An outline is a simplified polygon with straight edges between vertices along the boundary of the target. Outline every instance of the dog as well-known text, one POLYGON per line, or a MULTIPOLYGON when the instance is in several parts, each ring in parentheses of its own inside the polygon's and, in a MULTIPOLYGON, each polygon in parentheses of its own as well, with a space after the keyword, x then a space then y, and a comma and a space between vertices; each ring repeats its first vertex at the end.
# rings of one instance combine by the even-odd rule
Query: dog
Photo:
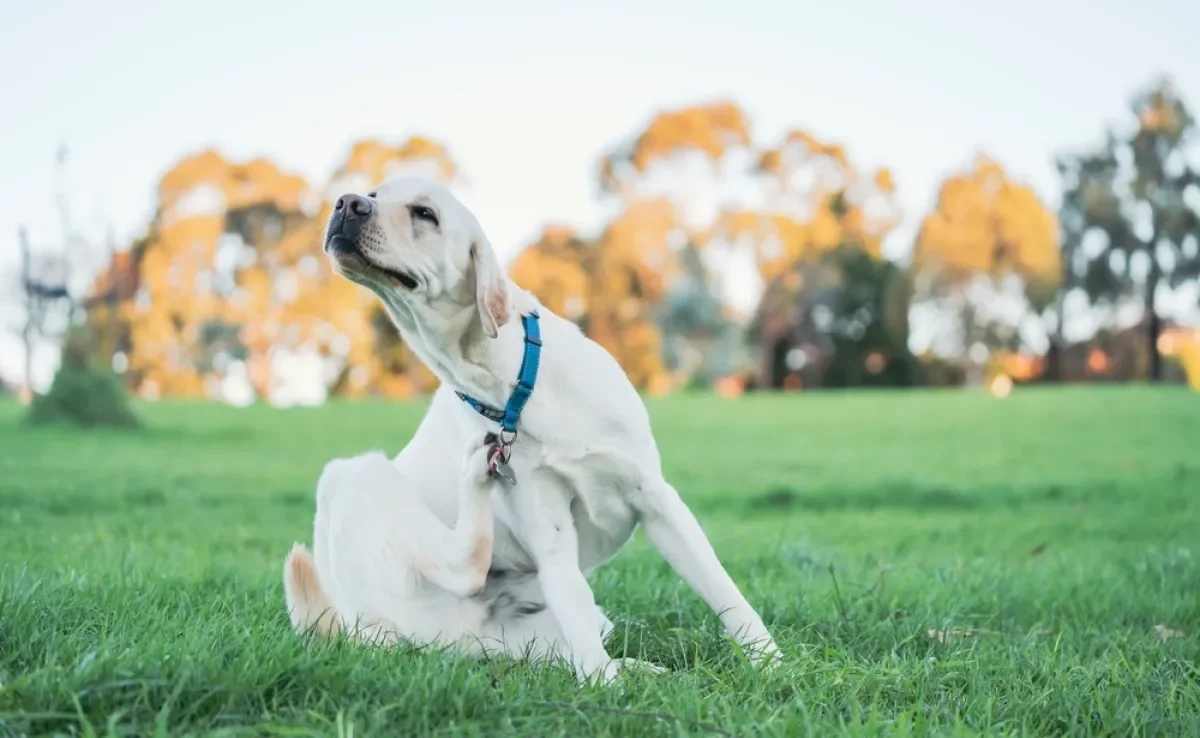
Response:
POLYGON ((407 345, 441 382, 417 431, 394 461, 436 517, 447 523, 457 517, 456 501, 444 491, 455 487, 461 471, 444 460, 475 445, 484 434, 499 432, 504 439, 498 467, 505 479, 492 498, 494 519, 492 573, 535 575, 540 597, 556 622, 578 678, 611 682, 626 663, 609 657, 603 643, 604 623, 586 576, 622 550, 639 525, 671 566, 714 611, 756 665, 776 662, 780 652, 762 620, 726 572, 694 515, 665 477, 646 408, 618 362, 574 324, 548 310, 506 276, 478 219, 443 185, 423 178, 391 177, 367 195, 347 194, 337 200, 324 234, 324 248, 334 272, 370 290, 382 304, 407 345), (525 373, 535 344, 533 380, 525 373))
MULTIPOLYGON (((298 542, 286 558, 282 577, 290 619, 297 631, 328 635, 342 634, 380 646, 401 643, 447 646, 464 655, 482 657, 498 655, 533 660, 563 658, 566 644, 554 618, 541 601, 533 575, 506 575, 490 572, 494 529, 491 499, 500 481, 486 470, 488 445, 470 450, 460 467, 457 520, 452 530, 432 513, 399 469, 380 451, 328 462, 318 480, 312 554, 298 542)), ((605 637, 613 626, 600 611, 597 615, 605 637)))

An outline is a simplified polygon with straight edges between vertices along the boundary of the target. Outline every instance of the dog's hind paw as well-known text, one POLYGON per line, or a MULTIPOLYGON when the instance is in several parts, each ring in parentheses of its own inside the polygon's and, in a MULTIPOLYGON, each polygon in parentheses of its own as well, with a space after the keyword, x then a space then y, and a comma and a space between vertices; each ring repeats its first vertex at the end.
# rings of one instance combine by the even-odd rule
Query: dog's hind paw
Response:
POLYGON ((649 662, 640 660, 633 658, 626 657, 624 658, 615 659, 622 673, 633 671, 643 671, 649 674, 654 675, 660 674, 666 672, 666 668, 649 662))

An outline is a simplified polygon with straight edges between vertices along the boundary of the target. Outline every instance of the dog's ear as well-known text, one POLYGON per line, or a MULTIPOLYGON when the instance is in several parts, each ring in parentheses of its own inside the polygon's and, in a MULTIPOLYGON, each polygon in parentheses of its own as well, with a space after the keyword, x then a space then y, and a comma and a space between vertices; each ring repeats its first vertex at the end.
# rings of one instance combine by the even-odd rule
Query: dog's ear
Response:
POLYGON ((506 324, 510 318, 510 302, 506 277, 490 244, 483 238, 472 243, 470 250, 471 261, 474 266, 476 303, 484 333, 490 338, 497 337, 499 328, 506 324))

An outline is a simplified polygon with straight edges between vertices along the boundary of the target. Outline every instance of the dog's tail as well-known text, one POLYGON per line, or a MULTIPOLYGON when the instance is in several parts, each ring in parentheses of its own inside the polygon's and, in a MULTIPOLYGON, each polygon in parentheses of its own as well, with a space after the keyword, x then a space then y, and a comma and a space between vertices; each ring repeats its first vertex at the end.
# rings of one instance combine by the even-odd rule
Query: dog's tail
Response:
POLYGON ((283 579, 287 606, 292 624, 299 631, 313 630, 319 635, 334 635, 340 630, 336 612, 320 585, 315 564, 306 546, 296 543, 284 562, 283 579))

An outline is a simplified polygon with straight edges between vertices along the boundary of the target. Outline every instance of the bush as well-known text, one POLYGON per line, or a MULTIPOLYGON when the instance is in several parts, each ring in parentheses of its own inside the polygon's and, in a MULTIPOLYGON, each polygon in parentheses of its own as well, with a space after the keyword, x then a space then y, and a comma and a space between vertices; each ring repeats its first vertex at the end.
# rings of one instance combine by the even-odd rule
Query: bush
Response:
POLYGON ((125 388, 117 375, 107 370, 100 370, 90 366, 85 341, 81 334, 74 334, 64 345, 62 363, 47 393, 35 396, 25 420, 32 425, 66 423, 86 428, 101 427, 138 427, 140 423, 130 407, 125 388))

